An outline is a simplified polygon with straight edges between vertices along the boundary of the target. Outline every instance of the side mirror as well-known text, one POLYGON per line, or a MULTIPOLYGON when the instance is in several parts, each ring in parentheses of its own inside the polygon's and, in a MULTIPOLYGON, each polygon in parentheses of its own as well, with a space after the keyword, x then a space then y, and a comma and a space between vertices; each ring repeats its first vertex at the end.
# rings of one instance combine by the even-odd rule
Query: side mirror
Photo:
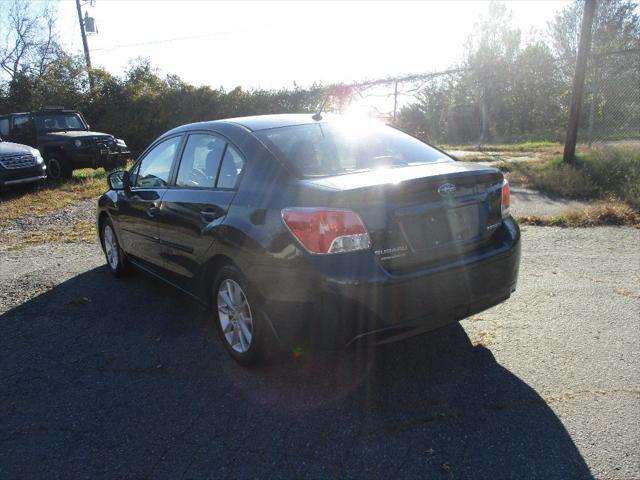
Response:
POLYGON ((129 172, 122 170, 111 173, 108 177, 108 181, 109 187, 113 190, 128 190, 130 185, 129 172))

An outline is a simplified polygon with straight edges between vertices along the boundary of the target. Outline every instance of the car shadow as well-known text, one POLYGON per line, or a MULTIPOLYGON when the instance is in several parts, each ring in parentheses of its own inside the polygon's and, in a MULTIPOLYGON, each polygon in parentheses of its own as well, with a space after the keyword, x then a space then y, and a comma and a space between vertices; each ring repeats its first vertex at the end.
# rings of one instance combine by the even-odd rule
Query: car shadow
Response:
POLYGON ((460 323, 415 338, 375 348, 357 348, 341 352, 306 352, 297 350, 252 369, 242 368, 228 359, 215 334, 210 314, 181 294, 142 273, 117 281, 102 267, 85 272, 0 315, 0 403, 3 413, 0 425, 0 477, 7 478, 334 478, 539 478, 544 479, 591 478, 590 471, 568 432, 545 400, 517 376, 498 364, 488 348, 472 345, 460 323))

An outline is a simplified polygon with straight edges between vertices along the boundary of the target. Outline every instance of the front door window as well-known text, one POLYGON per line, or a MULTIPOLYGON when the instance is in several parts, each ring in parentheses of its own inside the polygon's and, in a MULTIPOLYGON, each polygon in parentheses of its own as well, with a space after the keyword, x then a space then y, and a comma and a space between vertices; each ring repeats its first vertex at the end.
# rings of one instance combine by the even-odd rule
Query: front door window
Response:
POLYGON ((161 188, 166 188, 170 178, 172 164, 181 141, 181 137, 174 137, 158 144, 144 157, 139 168, 135 181, 135 187, 142 188, 150 188, 154 189, 161 188))

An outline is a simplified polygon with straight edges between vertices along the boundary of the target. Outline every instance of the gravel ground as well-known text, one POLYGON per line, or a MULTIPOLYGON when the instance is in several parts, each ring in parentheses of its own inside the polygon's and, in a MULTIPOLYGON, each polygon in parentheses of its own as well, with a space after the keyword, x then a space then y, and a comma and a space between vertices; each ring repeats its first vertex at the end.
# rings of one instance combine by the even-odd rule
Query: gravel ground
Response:
POLYGON ((416 338, 374 349, 336 353, 305 353, 299 358, 279 358, 257 369, 243 369, 228 360, 206 312, 178 292, 138 272, 121 281, 109 276, 96 244, 43 245, 21 252, 0 251, 0 288, 3 332, 0 341, 0 478, 174 479, 179 478, 448 478, 640 479, 640 230, 621 228, 565 229, 524 227, 523 254, 519 289, 508 302, 464 321, 416 338))
POLYGON ((95 221, 96 203, 96 199, 88 199, 77 204, 68 206, 47 216, 29 216, 16 219, 7 220, 3 220, 0 224, 1 231, 0 236, 5 234, 9 235, 31 231, 39 231, 53 229, 61 229, 70 228, 74 225, 80 222, 91 222, 95 221))

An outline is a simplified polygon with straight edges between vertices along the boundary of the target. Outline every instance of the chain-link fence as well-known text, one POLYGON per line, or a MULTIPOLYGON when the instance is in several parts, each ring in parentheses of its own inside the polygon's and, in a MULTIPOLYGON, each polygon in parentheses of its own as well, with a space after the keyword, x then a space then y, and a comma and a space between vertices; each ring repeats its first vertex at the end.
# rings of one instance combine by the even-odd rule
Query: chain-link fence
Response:
MULTIPOLYGON (((435 144, 462 144, 509 143, 532 141, 546 141, 563 142, 571 97, 571 78, 560 74, 559 60, 524 69, 510 68, 501 73, 477 71, 472 68, 458 68, 442 71, 373 80, 340 87, 342 94, 349 98, 339 101, 342 107, 364 110, 435 144)), ((588 146, 605 142, 640 141, 640 49, 596 54, 590 58, 579 126, 579 142, 588 146)))
POLYGON ((611 142, 640 141, 640 49, 611 52, 606 54, 593 56, 589 61, 587 84, 585 90, 585 95, 579 129, 579 142, 589 146, 611 142))

